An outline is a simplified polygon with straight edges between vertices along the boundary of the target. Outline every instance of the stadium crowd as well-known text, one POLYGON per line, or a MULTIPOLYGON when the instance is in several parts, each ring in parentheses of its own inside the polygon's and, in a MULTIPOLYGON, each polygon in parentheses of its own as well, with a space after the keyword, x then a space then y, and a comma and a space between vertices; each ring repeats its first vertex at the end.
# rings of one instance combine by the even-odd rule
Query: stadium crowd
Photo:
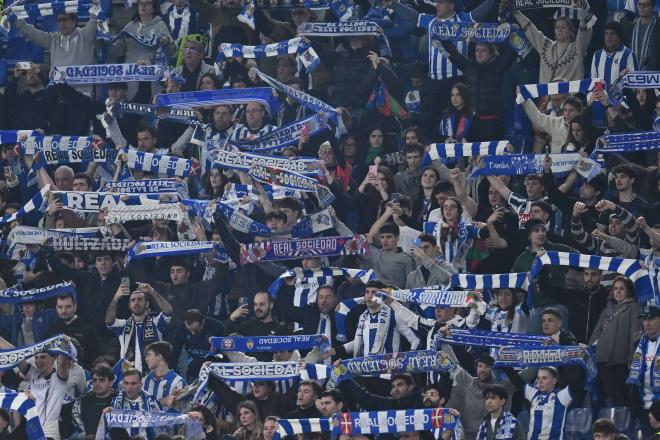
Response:
POLYGON ((0 228, 0 439, 179 439, 270 440, 294 436, 301 440, 342 439, 660 439, 660 21, 657 0, 256 0, 141 0, 114 2, 5 0, 0 20, 5 88, 0 96, 0 228))

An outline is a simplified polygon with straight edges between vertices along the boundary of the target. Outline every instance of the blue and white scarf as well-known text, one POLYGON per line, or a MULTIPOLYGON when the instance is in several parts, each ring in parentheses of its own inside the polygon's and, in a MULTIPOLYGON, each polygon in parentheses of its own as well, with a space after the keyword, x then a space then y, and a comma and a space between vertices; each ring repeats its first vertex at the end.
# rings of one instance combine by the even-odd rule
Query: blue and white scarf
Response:
MULTIPOLYGON (((473 170, 469 177, 492 175, 518 175, 541 174, 543 171, 543 162, 548 155, 542 154, 521 154, 519 155, 485 156, 473 170)), ((557 174, 570 172, 574 169, 589 181, 601 172, 602 168, 599 164, 592 159, 584 157, 578 153, 549 154, 552 159, 552 171, 557 174)))
POLYGON ((0 303, 12 303, 37 302, 63 294, 72 294, 75 299, 76 293, 76 288, 70 281, 61 283, 45 287, 32 289, 24 291, 18 290, 16 286, 6 289, 0 291, 0 303))
POLYGON ((265 167, 257 165, 253 165, 248 174, 260 182, 273 185, 279 186, 293 190, 305 192, 316 192, 318 181, 314 178, 293 172, 272 167, 265 167))
POLYGON ((506 139, 501 141, 480 142, 458 143, 435 143, 430 145, 430 149, 425 153, 422 166, 427 166, 434 160, 443 160, 449 158, 486 156, 497 155, 502 155, 507 151, 507 147, 510 142, 506 139))
POLYGON ((171 31, 171 36, 174 41, 178 41, 189 34, 191 30, 193 31, 197 29, 197 22, 198 14, 191 10, 189 6, 179 6, 172 4, 167 9, 163 15, 163 19, 168 25, 168 27, 171 31))
POLYGON ((277 419, 277 430, 272 440, 279 440, 285 437, 293 437, 298 435, 296 434, 313 433, 327 433, 332 432, 334 425, 335 417, 324 417, 320 418, 285 419, 277 419))
POLYGON ((456 21, 452 22, 448 21, 440 21, 436 20, 430 27, 430 38, 436 41, 466 41, 488 43, 501 43, 507 41, 512 31, 512 26, 508 23, 481 23, 456 21))
POLYGON ((149 258, 153 258, 159 256, 165 256, 186 255, 213 252, 215 260, 224 262, 228 261, 228 256, 221 244, 209 241, 184 241, 162 242, 155 242, 140 242, 136 244, 127 252, 126 257, 127 263, 134 260, 149 258))
POLYGON ((39 208, 44 204, 45 200, 45 194, 50 191, 50 185, 46 185, 37 193, 26 204, 13 214, 8 214, 0 218, 0 225, 10 223, 20 219, 29 213, 39 208))
POLYGON ((166 194, 161 193, 151 194, 123 194, 107 192, 77 191, 52 191, 51 194, 60 200, 64 208, 80 212, 98 212, 103 209, 110 209, 120 205, 140 205, 177 202, 179 197, 171 193, 171 197, 166 194))
POLYGON ((263 73, 256 68, 251 69, 261 80, 279 92, 291 98, 306 108, 316 113, 323 112, 328 116, 329 120, 337 125, 336 134, 337 137, 347 133, 347 131, 343 124, 342 120, 335 108, 332 107, 319 99, 304 92, 296 89, 284 84, 269 76, 263 73))
POLYGON ((174 221, 178 223, 183 221, 185 216, 187 218, 187 213, 181 209, 181 204, 168 203, 166 204, 132 205, 119 205, 109 209, 105 219, 105 224, 108 225, 133 221, 144 221, 157 219, 160 220, 174 221))
POLYGON ((317 54, 311 46, 303 41, 301 37, 297 37, 292 39, 270 44, 251 46, 244 45, 236 43, 221 43, 219 47, 219 52, 216 58, 215 68, 217 73, 222 72, 222 66, 227 58, 238 57, 250 59, 258 59, 290 54, 296 54, 299 62, 303 64, 307 72, 311 72, 320 64, 320 60, 317 54))
POLYGON ((216 206, 217 211, 220 212, 231 227, 242 232, 255 236, 260 236, 265 237, 270 236, 272 232, 269 227, 252 219, 244 214, 225 203, 219 202, 216 206))
POLYGON ((0 407, 9 410, 17 411, 19 413, 26 419, 26 432, 29 440, 47 440, 43 432, 39 418, 39 414, 36 408, 35 400, 28 397, 26 393, 19 393, 9 392, 7 393, 0 393, 0 407))
POLYGON ((66 236, 52 237, 48 239, 47 244, 57 251, 107 251, 122 252, 129 248, 133 240, 108 237, 101 238, 97 237, 84 237, 76 235, 74 236, 66 236))
MULTIPOLYGON (((630 371, 626 383, 636 385, 643 389, 644 385, 650 385, 653 393, 656 394, 660 393, 660 354, 657 350, 653 355, 653 359, 650 364, 650 372, 651 384, 644 384, 646 373, 646 357, 652 353, 648 353, 649 340, 648 336, 644 334, 637 345, 630 368, 630 371)), ((641 388, 640 392, 644 392, 641 388)))
POLYGON ((103 416, 103 422, 99 427, 96 437, 97 440, 106 440, 106 437, 112 428, 138 429, 169 428, 181 425, 185 425, 185 438, 192 440, 203 440, 205 437, 203 426, 200 421, 192 418, 185 414, 165 412, 119 409, 114 409, 103 416))
POLYGON ((277 113, 279 109, 279 101, 270 87, 256 87, 254 88, 239 88, 185 92, 160 94, 156 95, 156 105, 163 106, 170 106, 175 108, 192 109, 197 107, 210 106, 216 106, 222 104, 228 104, 232 105, 241 104, 246 104, 252 102, 257 102, 263 105, 268 113, 272 115, 277 113))
POLYGON ((618 273, 630 279, 635 285, 638 302, 642 304, 654 298, 654 294, 648 271, 643 268, 639 260, 635 259, 626 259, 614 257, 606 257, 564 252, 549 251, 540 257, 535 257, 529 276, 530 280, 534 280, 539 274, 545 265, 553 265, 566 266, 574 268, 588 268, 604 270, 618 273))
POLYGON ((348 299, 341 302, 337 305, 335 312, 335 324, 337 331, 336 340, 343 342, 347 341, 346 330, 346 320, 348 313, 356 307, 365 303, 364 298, 355 298, 353 299, 348 299))
MULTIPOLYGON (((494 430, 493 431, 493 439, 502 440, 514 440, 518 426, 518 421, 513 414, 508 411, 503 411, 500 416, 496 421, 494 430)), ((479 426, 476 440, 488 440, 488 430, 491 420, 491 416, 488 414, 479 426)))
POLYGON ((577 365, 581 366, 585 370, 587 377, 587 384, 591 383, 597 374, 597 370, 595 361, 589 349, 584 349, 578 346, 549 346, 545 347, 537 346, 529 346, 527 347, 501 347, 497 351, 494 367, 519 367, 524 368, 531 367, 554 366, 577 365))
POLYGON ((306 22, 300 25, 298 29, 297 35, 311 37, 330 37, 353 36, 373 36, 377 39, 380 50, 380 55, 384 57, 391 57, 392 53, 387 38, 378 24, 372 21, 362 20, 356 20, 348 22, 306 22))
MULTIPOLYGON (((240 199, 247 195, 251 200, 258 201, 259 199, 259 194, 252 185, 248 185, 229 183, 225 189, 222 200, 240 199)), ((300 192, 294 191, 284 188, 267 185, 262 185, 262 186, 268 197, 271 201, 288 197, 300 198, 300 192)))
POLYGON ((258 138, 244 141, 228 141, 233 145, 245 150, 249 150, 257 152, 267 152, 277 150, 281 150, 289 146, 298 144, 301 136, 305 134, 313 136, 329 128, 324 120, 326 119, 317 114, 302 120, 292 122, 269 133, 259 136, 258 138))
POLYGON ((112 45, 117 40, 123 38, 129 38, 146 48, 151 49, 155 49, 154 58, 154 63, 158 65, 166 67, 168 64, 166 55, 159 41, 164 37, 170 37, 167 35, 154 33, 145 35, 138 35, 126 30, 122 30, 119 34, 113 37, 109 38, 108 46, 112 45))
POLYGON ((359 357, 340 361, 338 365, 334 367, 327 385, 330 387, 335 387, 341 382, 356 376, 368 376, 401 372, 405 372, 413 374, 434 371, 450 371, 456 367, 450 360, 445 353, 433 350, 428 350, 424 351, 413 351, 375 355, 371 355, 367 357, 359 357))
POLYGON ((333 221, 333 217, 327 209, 322 210, 322 211, 305 216, 296 223, 291 229, 292 238, 302 238, 309 237, 315 234, 331 229, 335 226, 333 221))
POLYGON ((459 420, 445 408, 431 408, 427 409, 410 409, 379 411, 339 413, 339 423, 336 423, 334 430, 335 435, 351 435, 394 434, 403 432, 426 431, 431 431, 436 429, 453 430, 457 427, 459 420))
POLYGON ((255 165, 266 167, 271 167, 294 172, 304 175, 318 175, 318 159, 312 158, 293 158, 265 155, 243 152, 238 152, 223 150, 216 150, 213 166, 219 168, 247 172, 255 165))
POLYGON ((111 148, 91 148, 87 149, 50 150, 38 151, 35 160, 35 164, 32 169, 38 168, 37 163, 42 161, 50 165, 60 165, 76 163, 100 163, 113 164, 118 156, 119 151, 111 148))
POLYGON ((0 370, 10 370, 19 365, 24 361, 40 353, 59 348, 64 340, 63 335, 58 335, 28 346, 4 350, 0 350, 0 370))
POLYGON ((319 287, 333 283, 333 277, 345 276, 359 279, 364 284, 375 279, 375 273, 372 269, 368 270, 354 269, 331 267, 323 267, 316 269, 308 269, 296 268, 288 270, 282 274, 269 286, 268 291, 274 299, 277 299, 280 290, 284 284, 287 278, 295 278, 294 306, 299 307, 303 307, 308 304, 316 302, 316 294, 319 287))
POLYGON ((24 226, 19 225, 13 228, 7 237, 7 241, 13 244, 44 244, 48 239, 56 237, 70 237, 93 238, 97 236, 99 232, 99 227, 83 228, 52 229, 24 226))
POLYGON ((241 245, 241 264, 255 263, 265 261, 282 261, 306 258, 313 258, 343 255, 364 255, 368 249, 368 243, 366 236, 357 234, 353 236, 342 236, 318 237, 299 239, 270 241, 245 244, 241 245))
POLYGON ((18 143, 20 138, 27 138, 40 134, 33 130, 0 130, 0 145, 10 144, 14 144, 18 143))
POLYGON ((550 95, 561 94, 567 94, 586 93, 592 91, 595 87, 596 83, 604 83, 604 80, 600 78, 594 78, 592 79, 578 80, 566 82, 561 82, 537 84, 528 84, 519 86, 519 92, 516 98, 516 104, 522 104, 524 101, 550 95))
POLYGON ((103 142, 98 140, 91 136, 65 136, 57 135, 47 136, 39 134, 35 134, 20 142, 20 154, 33 155, 40 151, 56 151, 81 150, 90 149, 97 146, 103 146, 103 142))
POLYGON ((452 274, 450 285, 453 287, 461 287, 465 289, 476 290, 506 288, 515 289, 527 289, 528 281, 528 272, 521 272, 519 273, 495 274, 452 274))
POLYGON ((515 333, 490 331, 475 329, 466 329, 452 328, 447 335, 439 334, 436 340, 438 344, 435 349, 439 349, 439 342, 457 345, 465 345, 486 348, 517 347, 526 347, 545 346, 553 344, 552 338, 547 336, 539 335, 519 334, 515 333))
POLYGON ((652 131, 647 132, 637 132, 605 135, 600 137, 596 142, 596 146, 591 156, 592 158, 597 156, 597 154, 608 153, 621 153, 656 150, 660 149, 660 132, 652 131))
POLYGON ((124 194, 149 194, 176 193, 181 195, 187 192, 185 183, 174 179, 145 179, 143 180, 129 180, 118 182, 106 182, 104 185, 103 190, 124 194))
POLYGON ((151 82, 161 81, 167 73, 167 68, 159 65, 145 65, 133 63, 127 63, 125 64, 109 64, 87 65, 64 66, 54 67, 50 73, 50 78, 51 84, 67 84, 71 85, 86 84, 101 84, 121 82, 146 81, 151 82))
POLYGON ((324 340, 324 336, 320 334, 313 335, 294 335, 278 336, 274 335, 250 337, 237 336, 217 337, 211 337, 211 351, 216 352, 275 352, 279 351, 308 350, 318 346, 322 352, 329 346, 329 342, 324 340))
POLYGON ((450 307, 468 307, 475 302, 476 297, 473 292, 459 291, 454 291, 442 290, 431 288, 414 288, 403 290, 393 290, 388 294, 394 299, 404 302, 408 302, 423 305, 441 306, 450 307))
POLYGON ((126 163, 129 169, 140 170, 157 175, 165 175, 168 177, 187 177, 194 173, 196 167, 191 160, 173 156, 163 155, 145 152, 132 149, 124 150, 128 157, 126 163))
POLYGON ((122 101, 115 104, 110 111, 110 114, 116 112, 120 114, 134 114, 152 117, 158 119, 163 119, 189 125, 194 124, 199 125, 203 123, 198 119, 194 110, 190 109, 186 109, 166 107, 148 104, 132 103, 122 101))

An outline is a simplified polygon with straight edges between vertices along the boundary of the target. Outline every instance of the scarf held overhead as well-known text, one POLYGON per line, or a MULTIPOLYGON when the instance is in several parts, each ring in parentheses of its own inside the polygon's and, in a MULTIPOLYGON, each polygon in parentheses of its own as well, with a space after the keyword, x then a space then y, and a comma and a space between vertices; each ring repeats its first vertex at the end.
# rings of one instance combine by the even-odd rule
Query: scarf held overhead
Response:
POLYGON ((265 352, 290 351, 302 349, 307 350, 318 347, 323 351, 329 344, 320 333, 313 335, 262 336, 252 337, 233 336, 223 337, 211 337, 211 350, 216 352, 220 351, 225 352, 231 352, 235 351, 244 352, 265 352))
POLYGON ((273 261, 292 260, 304 258, 314 258, 327 256, 348 255, 364 255, 369 247, 365 235, 350 236, 319 237, 300 239, 271 241, 246 244, 241 245, 241 263, 245 264, 266 261, 273 261))

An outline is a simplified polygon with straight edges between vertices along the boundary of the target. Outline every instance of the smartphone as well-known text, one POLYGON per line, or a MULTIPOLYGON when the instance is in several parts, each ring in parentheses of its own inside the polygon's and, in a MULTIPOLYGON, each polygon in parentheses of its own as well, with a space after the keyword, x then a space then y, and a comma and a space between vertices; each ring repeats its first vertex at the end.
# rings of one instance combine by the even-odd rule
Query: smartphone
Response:
POLYGON ((499 203, 494 206, 494 211, 496 211, 496 210, 504 208, 504 205, 500 203, 499 203))
POLYGON ((130 288, 130 277, 126 276, 122 276, 124 277, 121 277, 121 285, 127 287, 125 288, 130 288))
POLYGON ((602 82, 596 82, 594 86, 595 92, 602 92, 604 88, 602 82))
POLYGON ((368 173, 371 175, 377 176, 378 170, 378 166, 374 165, 371 165, 370 164, 368 173))
POLYGON ((3 166, 3 169, 5 178, 8 178, 12 176, 13 174, 13 168, 10 166, 3 166))
POLYGON ((390 199, 392 203, 400 203, 400 194, 398 193, 391 193, 390 195, 390 199))
POLYGON ((239 297, 238 302, 238 306, 240 307, 245 305, 246 307, 248 304, 248 298, 246 297, 239 297))
POLYGON ((18 61, 16 65, 16 69, 26 71, 31 69, 32 65, 33 64, 29 61, 18 61))
POLYGON ((57 203, 62 203, 62 194, 58 193, 54 193, 53 196, 53 200, 57 203))

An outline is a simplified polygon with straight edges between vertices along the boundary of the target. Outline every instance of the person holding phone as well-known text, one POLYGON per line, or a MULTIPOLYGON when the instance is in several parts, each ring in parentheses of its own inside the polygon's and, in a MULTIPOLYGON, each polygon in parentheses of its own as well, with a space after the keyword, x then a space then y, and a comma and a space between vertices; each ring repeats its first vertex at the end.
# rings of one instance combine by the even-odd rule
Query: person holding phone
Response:
POLYGON ((359 220, 357 232, 361 233, 365 233, 369 231, 376 220, 385 210, 385 206, 390 200, 391 194, 395 192, 394 176, 389 168, 372 164, 367 175, 358 188, 354 200, 354 209, 357 211, 359 220))

